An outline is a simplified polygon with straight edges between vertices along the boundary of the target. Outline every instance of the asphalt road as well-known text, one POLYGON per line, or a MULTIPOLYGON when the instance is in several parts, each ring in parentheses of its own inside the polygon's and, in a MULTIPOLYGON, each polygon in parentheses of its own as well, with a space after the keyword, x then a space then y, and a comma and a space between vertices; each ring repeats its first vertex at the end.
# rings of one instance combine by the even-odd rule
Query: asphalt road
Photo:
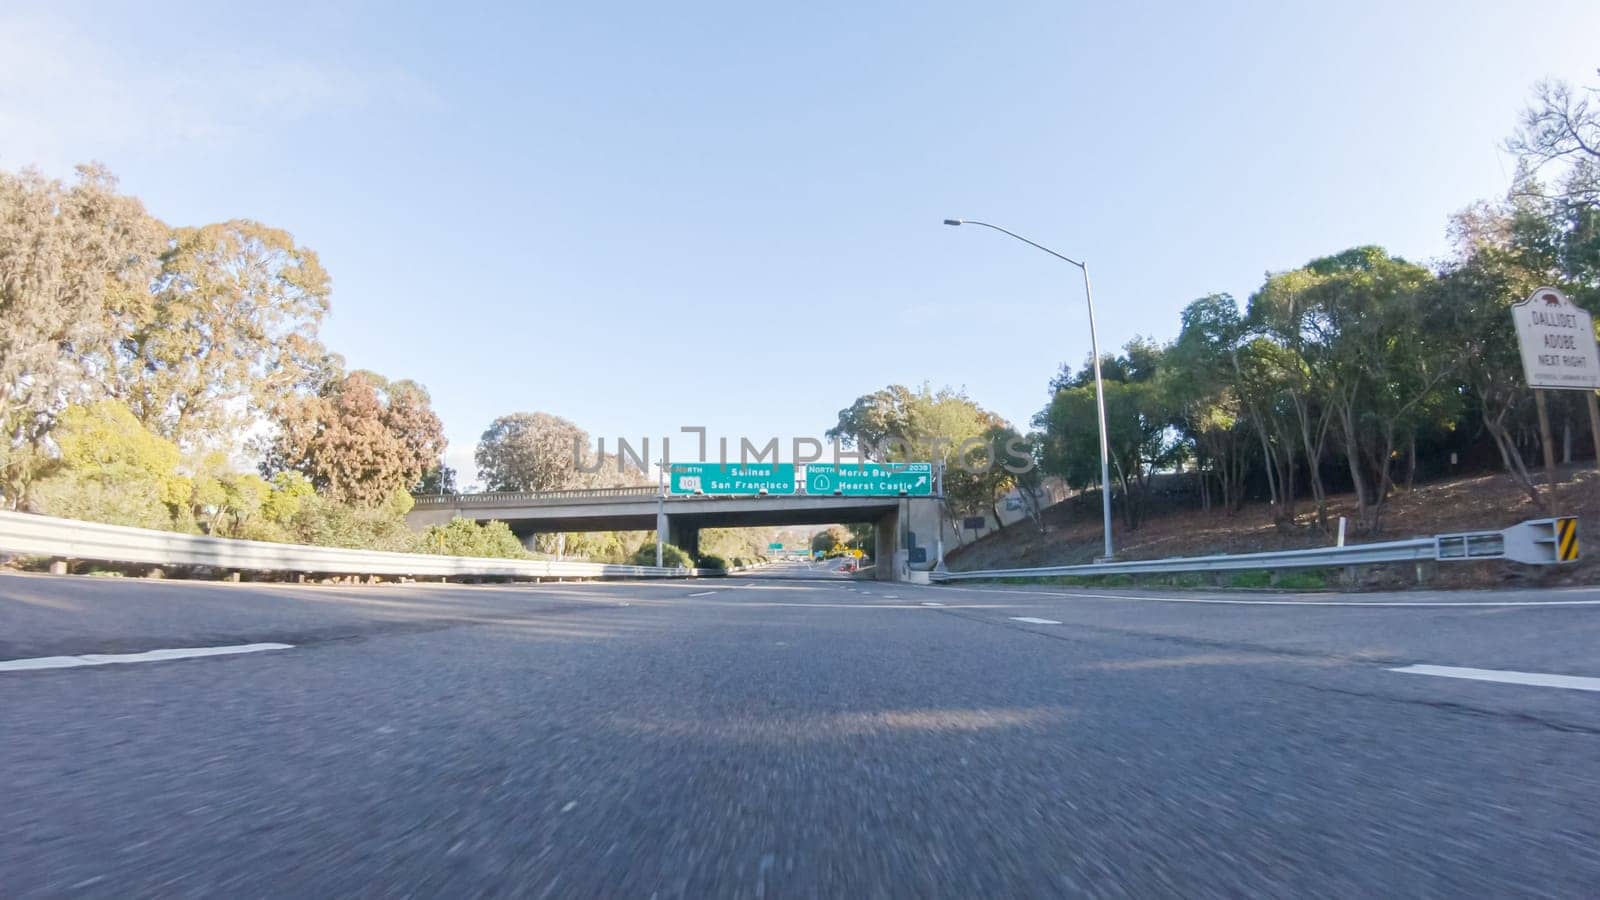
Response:
POLYGON ((0 575, 0 661, 272 642, 292 646, 234 656, 0 672, 0 894, 7 897, 342 896, 718 897, 1285 896, 1583 897, 1600 891, 1600 692, 1394 672, 1414 664, 1600 678, 1600 590, 1296 597, 1213 593, 1067 592, 751 578, 636 584, 314 587, 0 575))

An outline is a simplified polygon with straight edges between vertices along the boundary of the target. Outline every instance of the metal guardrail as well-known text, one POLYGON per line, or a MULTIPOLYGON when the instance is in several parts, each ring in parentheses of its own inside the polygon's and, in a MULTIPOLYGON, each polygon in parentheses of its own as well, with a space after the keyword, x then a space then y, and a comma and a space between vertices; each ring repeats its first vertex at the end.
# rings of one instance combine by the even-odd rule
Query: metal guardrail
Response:
POLYGON ((494 505, 515 503, 524 504, 555 503, 574 500, 647 497, 655 497, 659 488, 647 485, 624 487, 543 491, 527 491, 493 492, 470 494, 435 494, 413 495, 414 508, 448 506, 494 505))
POLYGON ((170 566, 203 566, 229 571, 442 577, 496 576, 530 578, 550 577, 599 578, 691 577, 700 573, 695 569, 565 561, 483 558, 347 549, 199 536, 12 512, 0 511, 0 552, 57 559, 170 566))
POLYGON ((1572 562, 1577 560, 1576 517, 1535 519, 1498 531, 1473 532, 1368 544, 1240 554, 1099 563, 1064 566, 930 573, 932 581, 1029 577, 1094 576, 1117 574, 1162 574, 1330 567, 1420 561, 1471 561, 1501 559, 1540 565, 1572 562))

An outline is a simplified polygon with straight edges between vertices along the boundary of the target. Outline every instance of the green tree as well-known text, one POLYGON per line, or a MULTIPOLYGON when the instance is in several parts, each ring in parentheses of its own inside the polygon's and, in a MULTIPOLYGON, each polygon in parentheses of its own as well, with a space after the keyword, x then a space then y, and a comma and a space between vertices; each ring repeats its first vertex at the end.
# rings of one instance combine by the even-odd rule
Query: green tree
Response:
MULTIPOLYGON (((1182 459, 1183 448, 1170 429, 1174 414, 1158 376, 1166 349, 1146 339, 1135 339, 1126 346, 1122 355, 1102 360, 1107 432, 1111 474, 1120 489, 1123 522, 1132 529, 1142 522, 1149 480, 1159 470, 1171 467, 1182 459)), ((1054 393, 1050 404, 1034 420, 1043 433, 1041 454, 1044 469, 1080 489, 1099 483, 1100 455, 1097 406, 1092 365, 1087 362, 1075 375, 1064 369, 1052 383, 1054 393)))
POLYGON ((1248 335, 1232 354, 1236 389, 1258 440, 1275 524, 1281 529, 1293 528, 1296 520, 1297 468, 1296 460, 1303 439, 1299 426, 1305 420, 1297 388, 1304 384, 1304 370, 1294 353, 1265 337, 1248 335))
POLYGON ((525 558, 529 555, 508 525, 497 520, 481 524, 458 516, 445 525, 430 526, 418 539, 418 549, 422 552, 471 557, 504 558, 525 558))
POLYGON ((781 540, 778 529, 767 527, 738 527, 734 528, 710 528, 701 530, 699 536, 699 548, 702 553, 722 557, 726 559, 753 559, 765 556, 768 552, 768 544, 781 540))
POLYGON ((875 460, 886 462, 930 462, 943 466, 945 498, 941 513, 950 521, 968 512, 988 510, 1011 482, 1010 474, 1002 468, 1003 446, 993 445, 994 438, 1007 439, 1016 434, 1002 418, 981 406, 962 392, 944 388, 936 391, 926 384, 914 391, 897 384, 858 398, 850 407, 840 411, 837 424, 826 432, 826 436, 875 460))
POLYGON ((1176 424, 1191 445, 1201 489, 1202 508, 1212 508, 1214 483, 1217 504, 1231 514, 1243 503, 1245 481, 1251 463, 1254 436, 1235 363, 1244 335, 1244 325, 1233 296, 1215 293, 1191 302, 1182 313, 1180 335, 1168 350, 1161 373, 1162 390, 1172 403, 1176 424))
POLYGON ((405 552, 415 551, 418 534, 407 527, 404 517, 413 504, 409 493, 402 488, 396 487, 380 502, 374 505, 345 503, 315 493, 301 497, 299 505, 290 522, 288 532, 292 542, 325 546, 405 552))
POLYGON ((117 193, 116 179, 102 166, 79 166, 77 182, 69 186, 29 169, 17 174, 0 171, 0 428, 0 490, 13 506, 25 499, 28 485, 47 459, 46 440, 57 416, 68 404, 92 402, 107 397, 103 374, 116 368, 117 344, 126 322, 142 315, 164 232, 163 226, 147 214, 138 199, 117 193))
POLYGON ((442 461, 424 472, 420 480, 411 489, 413 494, 422 495, 454 494, 458 491, 457 480, 457 471, 452 467, 444 465, 442 461))
POLYGON ((1432 276, 1428 270, 1368 245, 1316 260, 1293 272, 1272 276, 1252 300, 1251 314, 1270 336, 1292 351, 1305 372, 1304 390, 1296 396, 1306 453, 1319 506, 1319 522, 1326 522, 1326 497, 1315 461, 1321 462, 1321 437, 1330 423, 1335 425, 1357 497, 1359 522, 1364 529, 1376 531, 1384 501, 1392 485, 1391 463, 1398 443, 1414 435, 1420 409, 1451 373, 1454 354, 1437 340, 1419 298, 1432 276), (1309 436, 1315 430, 1319 438, 1314 443, 1309 436))
POLYGON ((831 525, 826 528, 813 534, 810 540, 810 545, 813 552, 821 552, 826 553, 836 546, 848 544, 852 537, 851 533, 843 527, 838 525, 831 525))
POLYGON ((850 535, 850 540, 846 542, 847 546, 863 550, 868 556, 872 556, 876 546, 875 541, 878 527, 872 523, 851 523, 844 526, 850 535))
POLYGON ((255 413, 270 409, 281 397, 316 374, 326 353, 317 339, 317 330, 328 309, 330 280, 314 252, 296 244, 289 233, 245 219, 173 231, 146 310, 122 338, 120 376, 116 391, 148 427, 184 446, 223 439, 255 413))
POLYGON ((282 471, 297 471, 305 475, 319 492, 332 500, 366 506, 379 504, 416 483, 426 469, 437 465, 445 447, 442 424, 432 410, 426 390, 409 380, 391 382, 369 371, 357 371, 329 381, 313 394, 295 396, 277 405, 278 432, 267 445, 262 474, 273 476, 282 471))
POLYGON ((1006 466, 1013 461, 1005 455, 1005 449, 1014 441, 1023 443, 1023 438, 1014 428, 995 417, 976 443, 969 445, 969 452, 959 455, 944 471, 944 491, 953 517, 959 515, 992 513, 997 523, 1002 521, 998 499, 1021 484, 1018 474, 1006 466))
POLYGON ((314 488, 309 479, 297 471, 287 470, 276 473, 270 481, 271 491, 263 501, 262 513, 267 520, 280 529, 289 529, 304 506, 316 497, 314 488))
POLYGON ((564 536, 564 551, 567 556, 581 558, 599 562, 626 563, 646 540, 647 534, 653 540, 653 533, 643 532, 611 532, 587 532, 569 533, 564 536))
POLYGON ((173 526, 175 513, 188 504, 193 484, 177 472, 180 456, 176 446, 145 429, 126 406, 116 401, 106 400, 65 408, 52 435, 59 455, 46 467, 32 495, 30 508, 38 513, 164 530, 173 526))
POLYGON ((1557 79, 1536 84, 1533 101, 1525 108, 1518 127, 1505 145, 1520 160, 1513 196, 1536 199, 1547 206, 1546 222, 1551 225, 1552 247, 1563 259, 1563 268, 1570 273, 1600 271, 1600 86, 1577 88, 1557 79))
MULTIPOLYGON (((686 551, 671 544, 662 544, 662 565, 669 567, 677 567, 694 568, 696 564, 686 551)), ((629 564, 644 566, 656 566, 656 542, 651 540, 641 545, 630 560, 629 564)))
POLYGON ((868 455, 871 459, 893 462, 954 461, 967 439, 980 439, 989 428, 1004 422, 962 393, 946 387, 936 391, 926 384, 914 391, 896 384, 859 398, 849 407, 840 411, 837 423, 826 432, 826 437, 868 455))
POLYGON ((274 487, 255 473, 234 471, 226 454, 219 451, 211 451, 202 454, 189 475, 192 486, 187 513, 193 521, 203 523, 209 534, 227 537, 268 540, 281 540, 283 535, 265 511, 274 487))
POLYGON ((1321 526, 1327 523, 1327 494, 1322 468, 1337 407, 1333 397, 1337 389, 1334 372, 1329 371, 1331 354, 1317 352, 1316 341, 1328 342, 1331 326, 1312 319, 1304 295, 1318 286, 1322 277, 1311 265, 1287 272, 1273 274, 1249 300, 1247 320, 1250 331, 1276 345, 1276 352, 1266 352, 1266 347, 1255 346, 1253 363, 1271 369, 1258 373, 1260 384, 1270 384, 1277 390, 1274 400, 1293 421, 1298 445, 1321 526))
POLYGON ((589 442, 588 433, 569 420, 543 412, 511 414, 497 418, 483 434, 476 449, 475 460, 486 489, 492 491, 549 491, 579 486, 583 480, 575 454, 580 449, 586 449, 589 442))
POLYGON ((827 438, 839 441, 843 447, 861 450, 875 454, 892 438, 908 442, 912 436, 911 408, 917 397, 912 391, 901 385, 891 385, 886 388, 857 398, 851 405, 839 412, 836 425, 825 433, 827 438))
POLYGON ((1527 205, 1513 201, 1501 206, 1480 204, 1459 213, 1451 227, 1457 254, 1430 290, 1432 303, 1448 315, 1448 335, 1459 356, 1462 380, 1476 407, 1483 427, 1493 440, 1506 470, 1535 504, 1543 509, 1546 503, 1523 458, 1517 434, 1531 426, 1532 393, 1526 386, 1510 307, 1541 285, 1556 280, 1553 261, 1547 248, 1530 247, 1527 237, 1531 228, 1524 220, 1538 217, 1527 205))

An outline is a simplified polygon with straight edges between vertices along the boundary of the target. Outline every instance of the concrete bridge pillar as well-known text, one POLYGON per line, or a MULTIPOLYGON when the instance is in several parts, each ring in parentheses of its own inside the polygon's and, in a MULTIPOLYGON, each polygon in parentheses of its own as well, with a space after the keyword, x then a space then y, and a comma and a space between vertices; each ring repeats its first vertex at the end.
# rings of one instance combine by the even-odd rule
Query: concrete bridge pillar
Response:
POLYGON ((900 513, 898 508, 892 508, 877 519, 874 523, 874 574, 877 581, 896 581, 896 552, 900 547, 900 513))
POLYGON ((698 561, 700 553, 699 548, 699 528, 680 521, 675 521, 669 516, 667 522, 668 542, 689 554, 692 559, 698 561))

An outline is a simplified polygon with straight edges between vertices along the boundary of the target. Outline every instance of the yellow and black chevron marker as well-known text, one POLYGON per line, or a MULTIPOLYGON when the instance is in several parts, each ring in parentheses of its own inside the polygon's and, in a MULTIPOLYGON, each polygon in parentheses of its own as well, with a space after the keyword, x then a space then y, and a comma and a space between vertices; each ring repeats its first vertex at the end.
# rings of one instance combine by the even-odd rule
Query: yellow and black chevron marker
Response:
POLYGON ((1578 533, 1578 520, 1575 516, 1556 519, 1556 536, 1557 562, 1569 562, 1579 560, 1580 548, 1578 533))

